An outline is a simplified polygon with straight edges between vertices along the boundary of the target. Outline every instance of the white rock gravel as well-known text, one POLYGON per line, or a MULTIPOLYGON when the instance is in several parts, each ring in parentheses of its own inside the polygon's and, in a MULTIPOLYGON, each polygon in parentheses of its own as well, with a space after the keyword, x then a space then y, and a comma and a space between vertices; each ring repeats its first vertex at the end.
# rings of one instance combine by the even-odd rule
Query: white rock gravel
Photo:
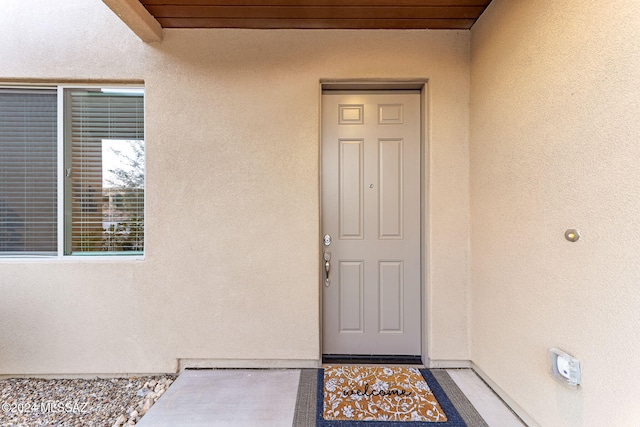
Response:
POLYGON ((0 427, 30 427, 35 426, 76 427, 85 426, 126 427, 135 425, 140 419, 174 381, 177 376, 171 375, 105 379, 98 378, 90 379, 53 379, 17 378, 0 380, 0 427))

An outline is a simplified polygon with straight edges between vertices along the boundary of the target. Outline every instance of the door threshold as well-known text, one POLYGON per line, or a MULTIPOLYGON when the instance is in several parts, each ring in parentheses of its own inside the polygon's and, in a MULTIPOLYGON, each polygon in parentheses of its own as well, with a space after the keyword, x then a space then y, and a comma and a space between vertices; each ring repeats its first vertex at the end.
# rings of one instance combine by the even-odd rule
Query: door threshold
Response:
POLYGON ((363 364, 386 365, 422 365, 422 360, 420 355, 364 355, 342 354, 324 354, 322 357, 322 364, 363 364))

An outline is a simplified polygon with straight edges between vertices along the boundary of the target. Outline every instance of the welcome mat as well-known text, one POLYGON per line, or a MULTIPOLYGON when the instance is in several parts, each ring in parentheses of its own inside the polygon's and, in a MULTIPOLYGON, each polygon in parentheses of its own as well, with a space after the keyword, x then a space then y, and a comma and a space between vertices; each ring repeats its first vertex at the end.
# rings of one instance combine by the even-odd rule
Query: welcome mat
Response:
POLYGON ((457 427, 466 425, 430 371, 407 367, 353 366, 328 366, 318 371, 317 392, 316 425, 322 427, 362 427, 385 426, 409 427, 418 426, 445 427, 457 427))

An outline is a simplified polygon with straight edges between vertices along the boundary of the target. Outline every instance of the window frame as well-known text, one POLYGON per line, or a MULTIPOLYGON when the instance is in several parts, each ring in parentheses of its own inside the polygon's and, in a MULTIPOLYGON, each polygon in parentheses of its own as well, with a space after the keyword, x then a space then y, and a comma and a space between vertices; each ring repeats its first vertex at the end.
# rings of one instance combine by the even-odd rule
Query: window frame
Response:
POLYGON ((145 260, 147 251, 147 169, 146 130, 147 126, 146 115, 146 89, 144 83, 133 83, 77 84, 58 84, 54 83, 44 84, 6 84, 0 83, 0 89, 46 89, 55 90, 57 95, 57 160, 57 192, 56 196, 57 206, 57 253, 53 255, 18 254, 6 255, 0 254, 0 263, 14 262, 49 262, 53 260, 67 262, 133 262, 145 260), (143 249, 141 253, 122 253, 116 252, 104 253, 98 252, 65 254, 67 226, 65 204, 65 198, 71 196, 66 194, 65 171, 66 139, 71 125, 70 121, 65 122, 65 93, 66 89, 74 89, 141 90, 143 95, 145 141, 144 160, 145 164, 143 201, 144 223, 143 249))

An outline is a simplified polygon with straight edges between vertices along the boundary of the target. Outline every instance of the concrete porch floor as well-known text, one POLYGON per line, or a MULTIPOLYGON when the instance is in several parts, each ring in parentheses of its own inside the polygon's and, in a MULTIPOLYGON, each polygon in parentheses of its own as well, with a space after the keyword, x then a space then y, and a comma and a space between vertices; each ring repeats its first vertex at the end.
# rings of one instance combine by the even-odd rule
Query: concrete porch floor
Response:
MULTIPOLYGON (((300 370, 292 369, 288 370, 280 369, 267 370, 222 369, 218 370, 185 370, 168 390, 136 425, 140 427, 256 427, 291 427, 293 422, 300 375, 300 370)), ((446 371, 489 426, 504 427, 520 427, 524 425, 484 382, 470 369, 455 369, 446 371)))

